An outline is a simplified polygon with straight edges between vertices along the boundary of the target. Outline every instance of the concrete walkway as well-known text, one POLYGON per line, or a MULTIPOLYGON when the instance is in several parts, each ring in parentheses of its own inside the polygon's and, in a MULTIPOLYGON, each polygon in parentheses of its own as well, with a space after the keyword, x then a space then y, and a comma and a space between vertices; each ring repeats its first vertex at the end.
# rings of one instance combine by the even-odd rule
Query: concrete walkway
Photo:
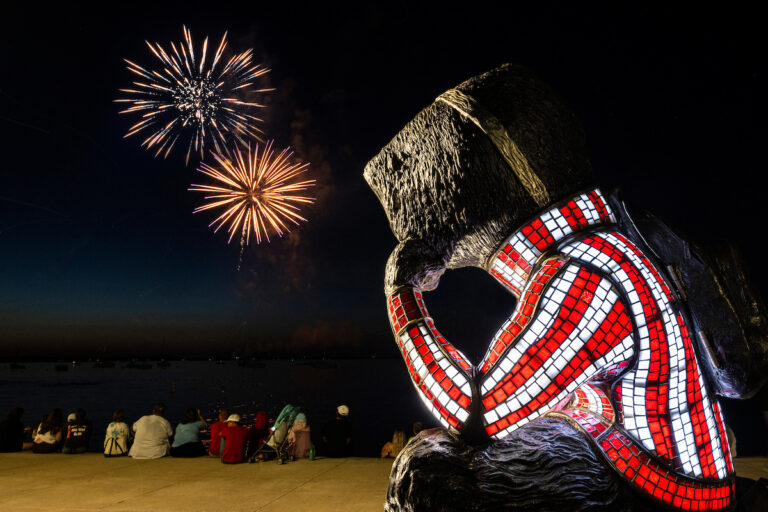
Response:
POLYGON ((733 460, 737 476, 748 478, 756 480, 763 478, 768 478, 768 458, 764 457, 741 457, 733 460))
POLYGON ((256 511, 267 510, 271 512, 307 510, 318 511, 382 511, 392 459, 364 458, 303 460, 283 465, 274 462, 234 465, 224 465, 212 457, 189 460, 169 458, 137 461, 127 458, 105 459, 100 454, 67 455, 57 454, 41 455, 26 453, 0 454, 0 511, 91 511, 98 510, 121 511, 256 511))
MULTIPOLYGON (((0 511, 91 511, 98 510, 121 511, 266 511, 273 512, 310 510, 314 512, 335 511, 382 511, 392 459, 362 458, 303 460, 280 466, 273 462, 224 466, 217 459, 205 458, 190 460, 168 458, 146 461, 136 461, 127 458, 105 459, 99 454, 71 455, 54 454, 40 455, 25 453, 0 454, 0 511)), ((755 479, 768 476, 768 458, 737 458, 735 462, 738 475, 755 479)))

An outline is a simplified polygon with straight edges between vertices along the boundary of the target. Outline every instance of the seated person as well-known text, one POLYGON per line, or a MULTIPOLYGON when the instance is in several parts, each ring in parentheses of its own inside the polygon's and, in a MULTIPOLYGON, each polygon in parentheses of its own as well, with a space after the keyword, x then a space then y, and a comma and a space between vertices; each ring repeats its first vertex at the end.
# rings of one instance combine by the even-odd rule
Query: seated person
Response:
POLYGON ((417 421, 413 423, 412 430, 412 436, 410 436, 408 440, 409 440, 419 434, 423 429, 423 425, 421 421, 417 421))
POLYGON ((62 409, 58 408, 54 408, 51 413, 57 426, 59 426, 62 432, 66 432, 68 423, 63 413, 62 409))
POLYGON ((169 439, 173 434, 173 430, 169 422, 163 417, 165 413, 165 404, 159 403, 153 407, 153 414, 143 416, 133 424, 134 438, 133 444, 129 452, 129 456, 136 459, 151 459, 164 457, 168 455, 170 450, 169 439))
POLYGON ((118 409, 113 413, 112 422, 108 425, 104 442, 104 457, 128 456, 128 445, 131 434, 129 427, 125 422, 125 413, 123 409, 118 409))
POLYGON ((337 409, 335 418, 325 425, 322 432, 323 450, 322 455, 329 457, 345 457, 349 455, 351 446, 351 426, 348 420, 349 408, 345 405, 339 405, 337 409))
POLYGON ((294 420, 294 422, 288 433, 288 453, 291 458, 296 459, 308 457, 311 444, 310 433, 310 428, 304 413, 299 413, 294 420))
POLYGON ((177 425, 173 443, 171 447, 171 456, 176 457, 196 457, 205 455, 206 451, 200 439, 200 431, 207 427, 207 424, 201 415, 199 409, 189 408, 178 425, 177 425))
POLYGON ((212 456, 220 457, 221 451, 221 439, 220 435, 221 431, 227 424, 226 420, 229 416, 229 411, 226 409, 220 409, 218 416, 218 421, 212 424, 210 428, 210 437, 211 441, 208 452, 212 456))
POLYGON ((36 430, 33 433, 33 445, 31 449, 35 453, 51 453, 59 451, 61 448, 63 434, 60 410, 55 410, 43 419, 36 430))
POLYGON ((256 454, 269 437, 270 433, 269 422, 267 411, 261 410, 256 413, 253 426, 250 429, 250 433, 248 445, 248 451, 247 456, 250 457, 256 454))
POLYGON ((220 435, 224 442, 221 452, 221 462, 228 464, 235 464, 244 462, 245 458, 246 444, 249 434, 249 429, 239 426, 240 416, 236 414, 232 414, 227 419, 227 426, 221 430, 220 435))
POLYGON ((392 440, 388 442, 382 447, 381 454, 381 458, 391 457, 394 458, 401 452, 404 447, 406 443, 405 435, 404 431, 400 430, 394 431, 392 440))
POLYGON ((87 451, 91 435, 92 427, 86 417, 86 413, 84 409, 79 409, 74 413, 70 414, 68 418, 68 424, 66 438, 63 444, 62 453, 71 454, 83 453, 87 451))
POLYGON ((24 410, 19 407, 10 410, 6 419, 0 422, 0 452, 12 452, 21 451, 24 447, 24 438, 26 429, 21 421, 24 410))

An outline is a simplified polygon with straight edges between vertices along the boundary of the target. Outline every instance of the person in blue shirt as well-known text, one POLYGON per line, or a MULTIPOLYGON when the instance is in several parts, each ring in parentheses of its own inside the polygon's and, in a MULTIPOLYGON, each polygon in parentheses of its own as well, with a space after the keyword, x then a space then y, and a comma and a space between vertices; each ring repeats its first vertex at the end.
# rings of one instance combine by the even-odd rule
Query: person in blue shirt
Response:
POLYGON ((189 408, 176 428, 173 443, 171 447, 171 457, 196 457, 205 455, 206 451, 200 439, 200 432, 207 427, 207 424, 201 415, 199 409, 189 408))

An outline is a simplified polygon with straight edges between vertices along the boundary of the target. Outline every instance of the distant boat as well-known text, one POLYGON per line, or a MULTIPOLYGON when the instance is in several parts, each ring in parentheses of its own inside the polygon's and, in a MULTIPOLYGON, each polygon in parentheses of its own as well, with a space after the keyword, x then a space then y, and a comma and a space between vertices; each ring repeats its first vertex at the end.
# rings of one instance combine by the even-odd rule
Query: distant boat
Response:
POLYGON ((146 362, 139 362, 134 360, 130 362, 125 365, 125 368, 138 369, 147 370, 145 369, 150 369, 154 366, 150 363, 146 362))
POLYGON ((164 359, 161 359, 157 364, 158 367, 161 368, 167 368, 171 366, 171 363, 168 361, 164 359))
POLYGON ((304 365, 309 366, 314 368, 333 369, 338 367, 337 363, 327 360, 310 360, 304 362, 304 365))
POLYGON ((266 364, 258 360, 253 359, 249 360, 240 359, 237 364, 241 367, 254 368, 262 368, 266 367, 266 364))

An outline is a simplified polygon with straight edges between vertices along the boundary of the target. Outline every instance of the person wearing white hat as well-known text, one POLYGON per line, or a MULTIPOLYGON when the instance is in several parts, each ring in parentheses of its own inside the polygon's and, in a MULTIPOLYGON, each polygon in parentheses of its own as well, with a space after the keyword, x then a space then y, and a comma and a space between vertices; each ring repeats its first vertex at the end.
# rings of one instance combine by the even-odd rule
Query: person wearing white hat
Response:
POLYGON ((221 462, 227 464, 235 464, 245 462, 246 445, 249 435, 249 429, 239 425, 241 419, 238 414, 232 414, 226 419, 227 425, 221 431, 219 435, 225 441, 221 450, 221 462))
POLYGON ((322 447, 321 454, 330 457, 344 457, 349 456, 351 448, 352 437, 351 430, 351 425, 348 419, 349 413, 349 407, 343 403, 336 408, 336 414, 335 418, 326 424, 322 431, 322 447))

